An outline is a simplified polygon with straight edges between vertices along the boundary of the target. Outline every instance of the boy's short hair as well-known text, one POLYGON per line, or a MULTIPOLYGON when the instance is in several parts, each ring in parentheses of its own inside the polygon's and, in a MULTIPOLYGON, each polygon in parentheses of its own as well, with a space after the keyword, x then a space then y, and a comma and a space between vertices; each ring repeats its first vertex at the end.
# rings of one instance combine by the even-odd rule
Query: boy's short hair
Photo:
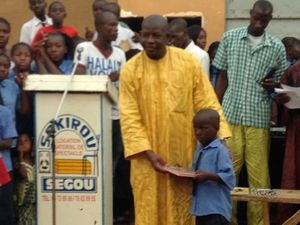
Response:
POLYGON ((172 20, 171 21, 169 24, 169 28, 173 27, 177 29, 178 30, 186 30, 187 28, 187 23, 185 19, 181 18, 177 18, 172 20))
POLYGON ((264 12, 268 12, 272 13, 273 11, 273 6, 271 2, 267 0, 257 0, 254 4, 252 9, 256 8, 256 7, 264 11, 264 12))
POLYGON ((192 25, 188 27, 188 34, 191 39, 196 43, 200 32, 201 32, 203 28, 199 25, 192 25))
POLYGON ((10 33, 11 30, 11 26, 8 20, 2 17, 0 17, 0 23, 6 24, 10 33))
POLYGON ((107 11, 112 13, 116 15, 119 19, 120 15, 121 9, 119 4, 115 2, 107 2, 107 3, 103 5, 102 9, 103 11, 107 11))
POLYGON ((207 109, 202 109, 196 113, 194 117, 198 117, 200 116, 204 117, 205 121, 212 125, 213 126, 218 130, 219 130, 220 124, 220 117, 219 113, 215 110, 214 109, 206 108, 207 109))
POLYGON ((48 11, 50 11, 54 4, 60 4, 64 6, 64 4, 60 1, 55 1, 51 2, 48 8, 48 11))
POLYGON ((299 43, 299 39, 295 38, 296 37, 286 36, 288 37, 284 37, 282 40, 282 42, 286 49, 288 49, 294 47, 294 45, 300 44, 299 43))
POLYGON ((218 49, 220 42, 218 41, 214 41, 216 42, 211 43, 208 49, 208 53, 214 52, 213 51, 218 49))
MULTIPOLYGON (((28 2, 31 6, 33 0, 28 0, 28 2)), ((45 2, 47 0, 39 0, 45 2)))
POLYGON ((98 13, 97 13, 95 17, 95 27, 97 28, 99 26, 103 25, 106 21, 106 19, 105 19, 107 16, 108 15, 116 16, 115 15, 113 12, 107 11, 103 11, 98 13))

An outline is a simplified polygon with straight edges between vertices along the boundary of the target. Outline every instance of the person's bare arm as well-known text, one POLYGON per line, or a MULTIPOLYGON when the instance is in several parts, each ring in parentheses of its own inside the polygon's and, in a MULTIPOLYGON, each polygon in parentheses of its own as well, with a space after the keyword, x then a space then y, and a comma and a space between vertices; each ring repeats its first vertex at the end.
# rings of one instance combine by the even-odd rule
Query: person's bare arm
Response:
POLYGON ((78 75, 85 75, 86 74, 86 70, 84 66, 80 65, 77 65, 77 67, 75 71, 75 74, 78 75))
POLYGON ((16 83, 17 83, 20 89, 20 104, 19 113, 23 116, 29 116, 31 113, 31 103, 28 94, 29 93, 24 90, 25 81, 27 78, 28 74, 27 72, 25 73, 21 73, 17 74, 15 80, 16 78, 16 83))
POLYGON ((0 143, 0 150, 4 150, 9 149, 12 147, 12 139, 3 139, 5 140, 1 140, 0 143))
POLYGON ((151 150, 148 150, 144 152, 144 153, 146 157, 151 163, 155 170, 159 171, 160 172, 165 172, 164 165, 165 167, 166 163, 159 155, 155 153, 151 150))
POLYGON ((281 94, 276 94, 275 99, 276 103, 281 105, 286 103, 290 101, 290 97, 285 93, 279 93, 281 94))
POLYGON ((202 182, 210 180, 210 181, 221 182, 222 182, 222 180, 217 174, 211 173, 204 171, 199 170, 195 172, 197 173, 196 174, 194 179, 198 182, 202 182))
POLYGON ((38 74, 42 75, 43 74, 49 74, 49 73, 45 66, 43 62, 40 58, 36 58, 36 62, 37 70, 38 74))
MULTIPOLYGON (((48 74, 62 74, 62 72, 49 57, 46 52, 44 47, 43 46, 40 50, 40 54, 43 61, 46 66, 46 67, 44 66, 43 70, 41 72, 46 72, 47 75, 48 74)), ((44 74, 46 74, 44 73, 42 73, 44 74)))
POLYGON ((119 79, 119 72, 114 72, 110 74, 109 73, 109 77, 111 81, 118 81, 119 79))
POLYGON ((85 39, 88 41, 92 41, 94 36, 94 31, 92 31, 87 27, 85 27, 85 39))
POLYGON ((228 82, 227 71, 223 70, 221 70, 219 76, 217 80, 217 83, 215 89, 216 94, 220 102, 221 103, 225 92, 228 86, 228 82))
POLYGON ((261 82, 262 87, 267 90, 274 90, 272 89, 276 88, 280 87, 279 83, 274 81, 275 80, 271 78, 269 79, 263 79, 261 82))
POLYGON ((27 172, 26 168, 25 168, 23 163, 24 161, 24 152, 22 151, 18 148, 19 158, 20 165, 18 169, 18 173, 24 178, 27 178, 27 172))

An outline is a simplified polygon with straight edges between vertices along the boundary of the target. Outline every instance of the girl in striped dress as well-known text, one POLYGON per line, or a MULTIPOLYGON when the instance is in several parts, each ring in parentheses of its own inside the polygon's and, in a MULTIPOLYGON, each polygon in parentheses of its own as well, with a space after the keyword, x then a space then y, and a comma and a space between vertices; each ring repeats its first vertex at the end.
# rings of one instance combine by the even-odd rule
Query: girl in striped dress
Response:
POLYGON ((18 147, 19 159, 18 171, 17 188, 17 199, 18 225, 36 225, 36 200, 35 173, 35 169, 32 148, 32 140, 28 134, 22 133, 19 137, 18 147))

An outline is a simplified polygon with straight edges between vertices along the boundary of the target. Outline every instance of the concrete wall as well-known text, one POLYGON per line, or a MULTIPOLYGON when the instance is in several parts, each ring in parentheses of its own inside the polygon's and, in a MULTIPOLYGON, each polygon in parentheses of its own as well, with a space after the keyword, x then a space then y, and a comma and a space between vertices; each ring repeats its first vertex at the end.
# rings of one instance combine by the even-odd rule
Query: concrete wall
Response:
MULTIPOLYGON (((281 38, 288 36, 292 36, 300 38, 300 29, 298 29, 300 22, 300 0, 271 0, 274 8, 273 19, 270 23, 267 29, 269 32, 281 38)), ((226 30, 241 26, 247 26, 249 22, 249 11, 252 7, 255 0, 226 0, 226 30)))
MULTIPOLYGON (((219 39, 224 31, 236 27, 243 26, 247 26, 249 22, 249 11, 255 0, 171 0, 118 0, 123 9, 131 11, 138 15, 143 16, 155 13, 166 14, 164 13, 191 11, 198 11, 203 13, 204 21, 204 26, 208 33, 208 43, 219 39)), ((274 18, 268 27, 268 31, 281 38, 285 36, 291 36, 300 37, 300 31, 298 27, 300 23, 300 0, 271 0, 274 6, 274 18)), ((0 16, 7 18, 12 23, 12 31, 9 45, 11 45, 19 40, 19 31, 23 23, 33 17, 29 9, 27 0, 1 0, 0 16)), ((93 28, 93 18, 91 8, 93 0, 61 0, 66 6, 68 15, 65 23, 75 26, 79 31, 80 35, 84 36, 85 27, 93 28)), ((49 4, 52 0, 47 0, 49 4)))
MULTIPOLYGON (((208 33, 208 44, 211 42, 219 39, 224 31, 225 25, 225 0, 118 0, 123 9, 130 11, 140 16, 143 16, 155 13, 165 14, 175 12, 195 11, 203 13, 204 21, 204 26, 208 33)), ((28 0, 1 0, 0 16, 9 20, 12 26, 12 30, 9 44, 10 46, 19 40, 19 32, 22 24, 26 21, 32 18, 32 14, 28 6, 28 0)), ((68 15, 64 24, 69 24, 75 26, 78 30, 81 36, 84 36, 85 27, 89 27, 90 29, 94 29, 92 12, 91 7, 93 0, 59 0, 64 3, 66 7, 68 15)), ((46 0, 49 4, 53 0, 46 0)), ((117 0, 109 0, 113 2, 117 0)))
POLYGON ((135 14, 142 16, 146 16, 153 13, 164 14, 181 12, 192 11, 202 12, 204 20, 203 26, 207 30, 208 36, 208 42, 207 47, 212 41, 219 40, 222 35, 224 31, 225 25, 225 0, 118 0, 121 6, 126 10, 132 11, 135 14))

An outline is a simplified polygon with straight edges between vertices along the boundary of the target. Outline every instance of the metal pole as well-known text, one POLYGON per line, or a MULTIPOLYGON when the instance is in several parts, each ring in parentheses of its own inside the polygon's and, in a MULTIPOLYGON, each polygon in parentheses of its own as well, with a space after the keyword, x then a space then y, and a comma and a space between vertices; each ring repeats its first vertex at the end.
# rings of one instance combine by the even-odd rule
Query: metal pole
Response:
POLYGON ((73 67, 72 73, 71 73, 69 81, 68 81, 59 105, 56 112, 54 119, 50 121, 51 125, 51 129, 52 145, 51 144, 52 150, 52 224, 55 225, 56 225, 56 167, 55 158, 56 150, 55 139, 56 133, 55 124, 58 118, 62 107, 68 92, 72 80, 76 69, 78 65, 78 63, 76 62, 73 67))

